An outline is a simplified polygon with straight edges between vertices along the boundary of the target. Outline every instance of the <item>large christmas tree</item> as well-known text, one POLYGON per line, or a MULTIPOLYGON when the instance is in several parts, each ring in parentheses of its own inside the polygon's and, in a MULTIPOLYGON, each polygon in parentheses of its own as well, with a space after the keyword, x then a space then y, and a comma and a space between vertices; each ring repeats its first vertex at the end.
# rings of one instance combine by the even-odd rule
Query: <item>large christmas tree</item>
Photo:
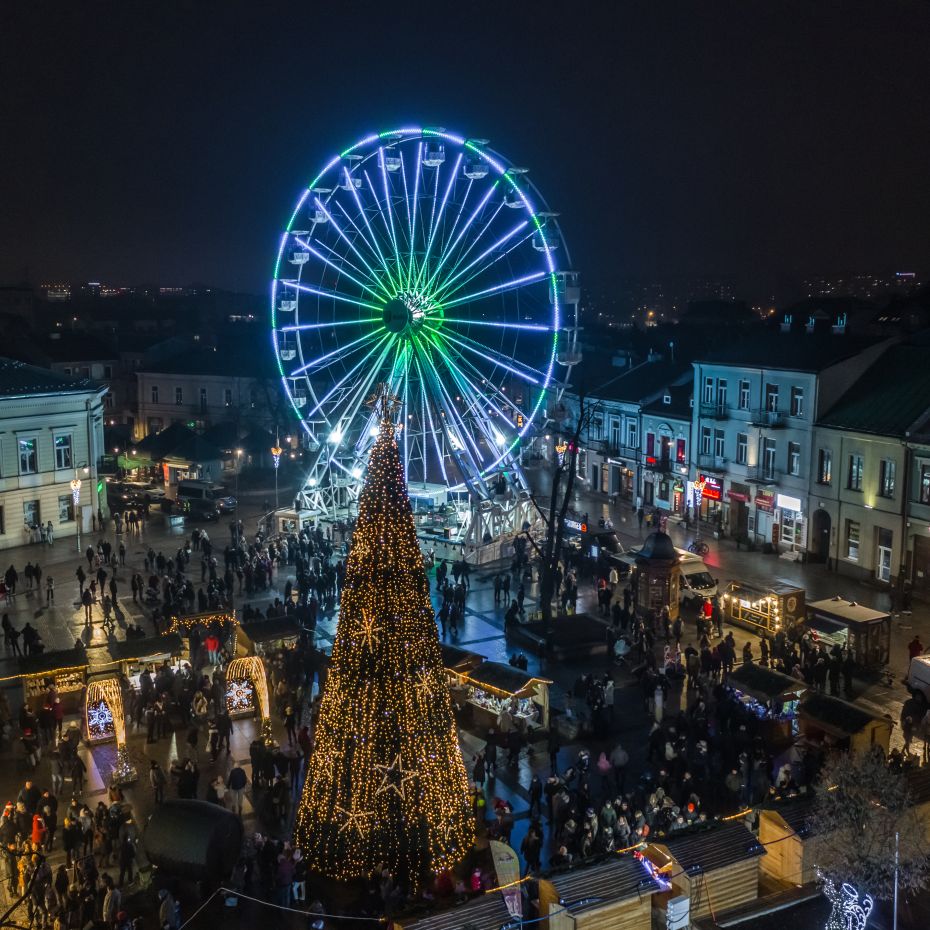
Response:
POLYGON ((429 592, 406 489, 389 400, 380 399, 381 429, 371 456, 341 598, 341 613, 306 779, 294 836, 313 868, 340 881, 363 876, 385 863, 400 878, 418 887, 428 876, 460 861, 473 842, 474 828, 466 774, 460 750, 429 592))

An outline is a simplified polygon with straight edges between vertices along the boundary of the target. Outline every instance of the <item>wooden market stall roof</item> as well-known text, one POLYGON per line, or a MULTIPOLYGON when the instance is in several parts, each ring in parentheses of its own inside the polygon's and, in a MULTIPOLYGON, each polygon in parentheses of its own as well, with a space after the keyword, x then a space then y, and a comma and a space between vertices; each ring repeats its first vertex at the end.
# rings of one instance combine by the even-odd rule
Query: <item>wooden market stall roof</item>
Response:
POLYGON ((792 695, 799 695, 807 691, 807 684, 783 673, 752 663, 745 663, 735 667, 726 680, 728 684, 760 701, 764 702, 792 695))
POLYGON ((816 835, 820 830, 817 820, 814 816, 816 799, 812 793, 802 796, 772 803, 763 809, 763 812, 770 812, 779 816, 790 830, 802 840, 816 835))
POLYGON ((840 597, 836 597, 807 603, 808 609, 816 613, 821 613, 854 627, 865 626, 877 622, 886 620, 889 616, 888 612, 879 611, 866 607, 853 601, 848 601, 840 597))
POLYGON ((253 642, 266 642, 284 638, 297 637, 303 628, 296 618, 286 616, 284 617, 276 617, 258 621, 252 621, 240 625, 240 630, 253 642))
POLYGON ((465 904, 428 915, 406 925, 406 930, 459 930, 470 925, 483 930, 497 930, 512 920, 500 892, 494 892, 480 897, 465 904))
POLYGON ((174 655, 182 652, 182 641, 180 636, 174 632, 161 636, 115 641, 108 643, 107 651, 114 662, 136 661, 162 655, 174 655))
POLYGON ((468 673, 484 662, 485 657, 477 653, 450 644, 440 643, 443 666, 447 670, 460 673, 468 673))
POLYGON ((681 867, 688 873, 709 872, 764 855, 765 851, 756 838, 741 822, 732 821, 711 829, 667 838, 661 841, 681 867))
POLYGON ((72 648, 72 649, 47 652, 20 657, 18 664, 20 674, 24 676, 32 676, 44 674, 50 675, 62 670, 86 668, 90 665, 86 649, 72 648))
POLYGON ((553 681, 534 676, 512 666, 501 663, 489 662, 484 662, 479 666, 466 674, 467 680, 485 690, 495 693, 500 696, 508 697, 512 696, 523 697, 529 696, 534 690, 535 683, 550 685, 553 681))
POLYGON ((631 856, 615 856, 609 861, 584 868, 575 868, 551 877, 551 881, 558 892, 560 900, 573 915, 591 909, 600 908, 609 903, 635 897, 647 897, 660 889, 660 885, 637 859, 631 856))
POLYGON ((894 724, 889 716, 872 714, 858 705, 821 693, 810 693, 802 700, 798 708, 800 717, 808 719, 820 729, 838 738, 845 738, 861 732, 873 723, 894 724))

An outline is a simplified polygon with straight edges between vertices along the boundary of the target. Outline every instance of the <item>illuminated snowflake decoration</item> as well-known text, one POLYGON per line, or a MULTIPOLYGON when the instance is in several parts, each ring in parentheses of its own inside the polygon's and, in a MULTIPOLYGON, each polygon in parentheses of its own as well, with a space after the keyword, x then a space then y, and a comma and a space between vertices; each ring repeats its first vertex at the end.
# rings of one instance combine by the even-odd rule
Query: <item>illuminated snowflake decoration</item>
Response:
POLYGON ((88 705, 87 712, 88 735, 91 740, 104 740, 115 737, 115 725, 112 712, 106 701, 101 700, 88 705))
POLYGON ((227 681, 226 700, 229 712, 238 712, 250 710, 255 706, 255 696, 253 684, 250 679, 234 679, 227 681))

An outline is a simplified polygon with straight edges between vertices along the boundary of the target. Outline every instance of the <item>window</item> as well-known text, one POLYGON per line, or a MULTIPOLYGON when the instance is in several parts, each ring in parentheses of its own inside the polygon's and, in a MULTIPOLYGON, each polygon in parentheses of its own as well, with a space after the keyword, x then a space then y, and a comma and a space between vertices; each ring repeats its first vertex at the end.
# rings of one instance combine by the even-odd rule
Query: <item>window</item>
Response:
POLYGON ((151 385, 151 403, 155 404, 159 404, 159 389, 157 385, 151 385))
POLYGON ((846 519, 846 558, 853 561, 858 561, 859 555, 860 531, 860 522, 846 519))
POLYGON ((748 410, 750 406, 750 383, 748 379, 744 379, 739 381, 739 399, 738 401, 739 409, 744 410, 748 410))
POLYGON ((20 474, 32 474, 37 472, 37 439, 33 437, 25 439, 21 437, 18 441, 19 453, 19 470, 20 474))
POLYGON ((232 405, 232 389, 226 388, 224 391, 224 403, 227 407, 232 405))
POLYGON ((800 443, 794 442, 788 442, 787 473, 794 476, 800 475, 801 461, 801 448, 800 443))
POLYGON ((721 459, 725 456, 725 440, 724 431, 720 429, 714 429, 714 454, 716 458, 721 459))
POLYGON ((776 441, 770 438, 763 439, 763 477, 770 480, 775 478, 775 466, 777 450, 776 441))
POLYGON ((893 460, 883 459, 880 464, 880 485, 879 492, 880 496, 887 498, 893 498, 895 494, 896 462, 893 460))
POLYGON ((183 388, 179 386, 175 388, 175 404, 179 406, 183 404, 183 388))
POLYGON ((863 457, 857 454, 853 454, 849 456, 847 488, 851 490, 862 491, 863 466, 863 457))
POLYGON ((818 462, 817 483, 829 486, 832 482, 832 450, 820 448, 818 452, 818 462))
POLYGON ((111 379, 113 375, 112 372, 112 366, 106 365, 103 368, 103 377, 106 379, 111 379))
POLYGON ((778 412, 779 388, 776 384, 767 383, 765 386, 765 410, 769 412, 778 412))
POLYGON ((58 523, 65 523, 74 521, 75 516, 73 498, 71 494, 66 495, 62 495, 58 497, 58 523))
POLYGON ((714 400, 714 378, 707 376, 704 381, 703 396, 703 403, 708 404, 712 404, 714 400))
POLYGON ((610 445, 615 449, 619 448, 621 444, 621 421, 615 418, 610 420, 610 445))
POLYGON ((72 441, 72 434, 61 434, 55 436, 54 440, 55 454, 55 468, 59 470, 69 469, 73 468, 72 441))
POLYGON ((680 464, 686 463, 686 440, 679 438, 676 444, 676 462, 680 464))
POLYGON ((649 458, 655 458, 655 434, 651 432, 647 432, 645 437, 646 443, 646 456, 649 458))
POLYGON ((202 413, 205 413, 207 408, 207 388, 201 387, 199 392, 200 398, 200 409, 202 413))
POLYGON ((23 508, 24 524, 30 527, 34 527, 39 525, 41 517, 40 512, 40 503, 37 498, 36 500, 27 500, 23 502, 23 508))
POLYGON ((701 445, 700 450, 702 455, 710 455, 711 451, 712 435, 710 427, 702 427, 701 432, 701 445))
POLYGON ((748 447, 748 434, 739 433, 737 434, 736 447, 736 463, 742 465, 747 465, 748 447))
POLYGON ((727 405, 727 381, 724 379, 718 378, 716 382, 716 405, 718 409, 725 409, 727 405))
POLYGON ((919 484, 919 502, 923 504, 930 504, 930 465, 921 465, 919 484))
MULTIPOLYGON (((632 449, 636 449, 638 445, 637 423, 632 420, 626 420, 626 446, 632 449)), ((227 392, 231 397, 231 391, 227 392)))
POLYGON ((803 417, 804 413, 804 395, 803 388, 792 386, 790 400, 790 415, 793 417, 803 417))
POLYGON ((114 399, 112 393, 108 391, 103 397, 103 401, 105 409, 110 410, 114 409, 114 399))

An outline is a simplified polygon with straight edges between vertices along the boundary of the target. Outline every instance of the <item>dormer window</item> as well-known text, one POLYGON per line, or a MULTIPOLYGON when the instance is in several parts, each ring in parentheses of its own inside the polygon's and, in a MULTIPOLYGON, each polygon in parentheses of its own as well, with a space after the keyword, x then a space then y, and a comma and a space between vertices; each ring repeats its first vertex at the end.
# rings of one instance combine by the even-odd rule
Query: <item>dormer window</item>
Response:
POLYGON ((663 403, 667 405, 671 405, 671 395, 667 394, 666 393, 663 397, 663 403))

